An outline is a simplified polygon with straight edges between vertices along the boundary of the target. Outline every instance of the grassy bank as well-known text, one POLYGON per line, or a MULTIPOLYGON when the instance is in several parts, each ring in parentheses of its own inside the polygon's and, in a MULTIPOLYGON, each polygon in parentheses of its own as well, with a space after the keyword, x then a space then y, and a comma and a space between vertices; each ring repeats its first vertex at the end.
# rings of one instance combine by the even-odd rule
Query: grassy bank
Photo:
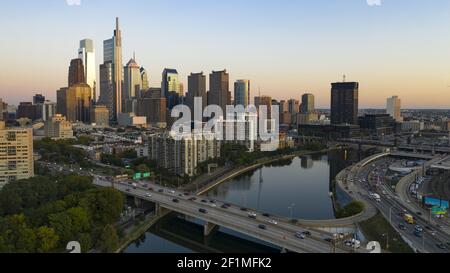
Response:
POLYGON ((376 216, 366 221, 360 223, 360 226, 365 236, 368 241, 378 241, 381 245, 382 249, 394 253, 413 253, 413 251, 405 241, 401 237, 398 233, 389 223, 383 216, 380 212, 376 216), (389 243, 389 247, 387 247, 387 237, 382 234, 388 234, 389 243))

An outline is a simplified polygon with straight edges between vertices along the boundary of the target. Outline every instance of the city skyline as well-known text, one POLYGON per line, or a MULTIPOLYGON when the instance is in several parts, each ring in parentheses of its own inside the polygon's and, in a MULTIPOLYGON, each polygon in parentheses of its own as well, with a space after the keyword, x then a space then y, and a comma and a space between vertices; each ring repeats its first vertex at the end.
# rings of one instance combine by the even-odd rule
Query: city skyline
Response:
MULTIPOLYGON (((97 77, 103 56, 103 40, 110 38, 115 16, 120 17, 123 34, 123 62, 130 60, 135 50, 137 62, 148 70, 150 87, 159 87, 161 83, 161 74, 164 68, 177 69, 181 83, 187 86, 187 77, 192 73, 216 71, 226 69, 230 75, 230 90, 233 94, 233 83, 239 79, 250 79, 254 90, 261 88, 261 93, 278 100, 294 98, 298 100, 305 92, 315 95, 317 108, 330 108, 330 82, 342 81, 342 74, 347 75, 347 80, 360 82, 360 108, 385 108, 386 98, 397 95, 402 99, 403 108, 448 108, 450 76, 448 70, 450 39, 444 32, 450 23, 444 11, 450 7, 449 3, 436 3, 432 5, 418 1, 385 1, 382 6, 369 6, 363 1, 308 1, 288 2, 283 5, 266 1, 252 6, 254 1, 232 1, 225 3, 209 3, 205 1, 191 1, 167 3, 160 1, 139 2, 143 8, 126 14, 123 1, 84 1, 78 6, 68 6, 65 1, 18 1, 3 3, 7 15, 1 19, 3 37, 9 41, 2 44, 1 62, 4 66, 4 71, 0 77, 0 91, 4 101, 17 105, 22 101, 30 101, 33 94, 42 93, 49 99, 56 101, 56 90, 64 86, 67 79, 67 63, 76 56, 80 39, 93 39, 95 48, 97 77), (229 18, 213 16, 207 12, 220 8, 229 18), (150 20, 145 17, 145 11, 158 10, 150 20), (169 12, 173 11, 176 20, 164 20, 169 12), (206 25, 212 16, 215 23, 210 26, 206 25), (170 42, 166 39, 170 36, 180 37, 170 42), (250 8, 253 12, 248 16, 244 16, 250 8), (79 24, 72 24, 72 19, 78 20, 79 24), (353 41, 345 36, 355 36, 353 41), (103 8, 108 12, 98 13, 103 8), (41 54, 45 50, 51 54, 41 54), (275 20, 266 20, 270 16, 275 20)), ((126 5, 133 5, 130 0, 126 5)))

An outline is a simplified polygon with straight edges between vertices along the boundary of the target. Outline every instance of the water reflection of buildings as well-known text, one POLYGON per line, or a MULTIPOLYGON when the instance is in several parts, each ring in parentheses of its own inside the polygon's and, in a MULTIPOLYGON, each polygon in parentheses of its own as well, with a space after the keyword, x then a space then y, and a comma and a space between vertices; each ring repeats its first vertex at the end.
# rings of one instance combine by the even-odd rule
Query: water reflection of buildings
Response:
POLYGON ((304 169, 309 169, 313 168, 314 164, 314 162, 312 158, 313 157, 307 156, 305 156, 300 158, 301 160, 301 167, 304 169))

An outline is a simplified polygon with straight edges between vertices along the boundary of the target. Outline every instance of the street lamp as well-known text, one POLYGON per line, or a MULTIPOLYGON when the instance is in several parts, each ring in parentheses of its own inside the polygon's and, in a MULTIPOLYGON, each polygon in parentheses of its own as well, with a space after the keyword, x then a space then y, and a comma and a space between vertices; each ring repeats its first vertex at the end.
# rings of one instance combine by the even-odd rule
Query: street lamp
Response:
POLYGON ((293 219, 293 209, 294 211, 295 204, 293 203, 294 204, 290 204, 292 205, 288 207, 288 209, 290 212, 290 219, 293 219))

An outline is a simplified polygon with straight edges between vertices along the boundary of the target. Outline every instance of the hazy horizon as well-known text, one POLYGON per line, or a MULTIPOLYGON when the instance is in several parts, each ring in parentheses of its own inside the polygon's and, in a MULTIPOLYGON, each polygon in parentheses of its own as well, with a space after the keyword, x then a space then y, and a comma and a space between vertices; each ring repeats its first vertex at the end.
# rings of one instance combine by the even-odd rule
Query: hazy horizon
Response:
POLYGON ((450 1, 384 0, 380 6, 369 6, 365 0, 268 1, 254 0, 241 1, 175 0, 171 1, 157 0, 150 1, 82 0, 80 5, 68 5, 66 0, 44 0, 40 1, 22 0, 2 1, 0 61, 3 67, 0 76, 0 98, 9 103, 17 105, 19 101, 31 101, 34 93, 43 93, 48 99, 55 100, 57 89, 66 85, 69 61, 76 58, 80 40, 86 38, 94 39, 98 70, 103 58, 102 41, 112 36, 115 23, 115 16, 119 16, 123 37, 123 61, 125 65, 136 51, 137 62, 148 70, 151 87, 159 87, 164 67, 177 69, 187 92, 187 76, 192 72, 203 72, 207 75, 213 70, 227 69, 230 74, 230 88, 233 93, 233 82, 238 79, 250 79, 252 87, 252 98, 260 92, 277 100, 293 98, 299 99, 303 93, 315 94, 317 108, 329 108, 331 83, 341 81, 344 73, 349 81, 358 81, 360 85, 360 108, 384 109, 388 97, 399 95, 404 109, 448 109, 450 100, 450 36, 448 32, 450 25, 450 1))

